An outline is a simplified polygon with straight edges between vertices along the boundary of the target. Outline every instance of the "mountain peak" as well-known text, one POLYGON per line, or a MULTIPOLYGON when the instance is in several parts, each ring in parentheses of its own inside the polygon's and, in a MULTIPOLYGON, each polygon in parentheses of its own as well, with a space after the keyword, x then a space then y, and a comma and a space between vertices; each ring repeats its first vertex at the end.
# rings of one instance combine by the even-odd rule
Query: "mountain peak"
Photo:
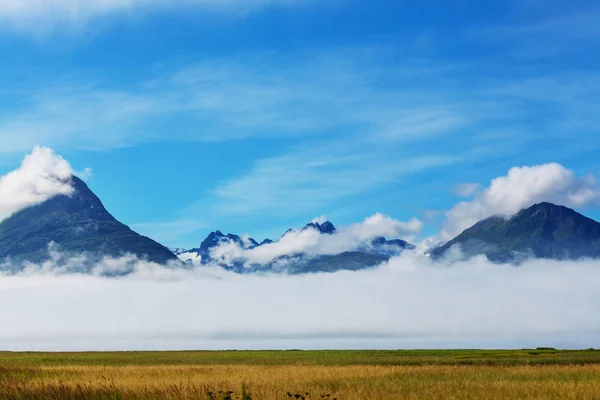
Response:
POLYGON ((211 259, 211 250, 222 244, 233 243, 244 249, 249 249, 260 246, 266 242, 259 244, 255 239, 251 238, 242 237, 238 235, 230 233, 224 235, 219 229, 210 233, 202 242, 199 248, 191 249, 186 252, 198 254, 202 259, 202 263, 208 263, 211 259))
POLYGON ((528 257, 562 259, 576 259, 584 257, 600 257, 600 223, 584 216, 572 209, 546 202, 542 202, 520 211, 515 215, 509 218, 495 216, 479 222, 463 232, 455 238, 444 245, 432 251, 432 257, 439 257, 454 245, 460 245, 463 254, 468 257, 480 254, 484 254, 493 261, 507 261, 515 259, 528 257))
POLYGON ((535 204, 531 207, 561 207, 566 208, 566 207, 559 205, 554 204, 549 202, 541 202, 536 204, 535 204))
POLYGON ((318 222, 312 222, 304 226, 303 231, 309 229, 314 229, 321 233, 322 234, 333 234, 336 230, 335 226, 329 221, 327 221, 321 224, 318 222))
POLYGON ((200 252, 206 252, 211 248, 215 246, 221 239, 225 238, 225 236, 220 230, 216 230, 209 233, 209 234, 202 242, 199 247, 200 252))
POLYGON ((36 206, 33 206, 21 211, 23 212, 29 209, 39 207, 47 211, 55 213, 59 211, 70 213, 81 212, 85 214, 87 218, 107 220, 108 219, 114 219, 105 208, 101 201, 89 188, 86 183, 76 176, 71 176, 70 183, 73 189, 72 193, 65 195, 57 195, 36 206))
POLYGON ((68 254, 87 254, 94 258, 106 256, 118 257, 128 253, 159 263, 177 259, 167 248, 148 238, 140 235, 115 219, 105 208, 101 201, 79 177, 72 176, 70 182, 73 189, 73 193, 56 195, 40 204, 26 208, 14 214, 0 223, 0 258, 10 258, 17 261, 41 262, 49 258, 48 243, 55 243, 59 251, 68 254))
POLYGON ((548 202, 541 202, 533 205, 520 211, 521 212, 529 212, 539 210, 560 210, 569 212, 574 213, 576 213, 576 211, 562 205, 559 205, 548 202))
POLYGON ((527 208, 523 209, 518 212, 530 212, 538 210, 552 210, 556 212, 562 212, 570 214, 575 214, 582 215, 576 211, 566 206, 549 202, 539 202, 527 208))

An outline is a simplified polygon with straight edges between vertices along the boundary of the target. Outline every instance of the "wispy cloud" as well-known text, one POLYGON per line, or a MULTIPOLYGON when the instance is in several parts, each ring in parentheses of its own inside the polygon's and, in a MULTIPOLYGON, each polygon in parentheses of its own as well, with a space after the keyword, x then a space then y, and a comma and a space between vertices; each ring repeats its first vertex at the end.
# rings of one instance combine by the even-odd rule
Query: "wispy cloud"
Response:
POLYGON ((228 131, 205 132, 212 140, 221 140, 233 137, 294 135, 301 134, 320 135, 340 128, 346 135, 354 133, 368 134, 393 139, 415 139, 434 136, 455 131, 469 122, 466 107, 443 94, 443 83, 437 82, 437 91, 432 91, 430 83, 425 86, 427 70, 420 66, 406 65, 400 68, 386 63, 389 49, 369 48, 344 49, 338 48, 288 54, 256 54, 243 61, 221 60, 189 67, 178 72, 171 81, 188 92, 187 107, 202 116, 212 116, 229 127, 228 131), (371 61, 365 62, 367 56, 371 61))
POLYGON ((88 85, 79 86, 73 82, 62 86, 48 88, 40 92, 34 92, 29 98, 23 99, 25 104, 13 112, 0 117, 0 136, 3 140, 0 146, 0 152, 7 153, 28 151, 34 146, 40 143, 54 147, 74 147, 82 149, 100 150, 125 146, 153 139, 152 132, 142 129, 156 117, 172 110, 169 103, 154 94, 150 95, 141 93, 134 94, 129 92, 104 90, 88 85))
POLYGON ((600 16, 600 9, 597 3, 583 0, 578 0, 570 2, 532 0, 519 2, 519 14, 512 21, 501 24, 483 26, 477 25, 467 28, 467 36, 476 42, 489 45, 491 44, 503 50, 500 54, 511 56, 516 63, 540 60, 548 60, 568 54, 574 54, 587 55, 592 47, 597 46, 600 37, 600 29, 596 22, 600 16))
MULTIPOLYGON (((382 43, 379 47, 325 48, 302 51, 243 53, 224 59, 211 59, 186 65, 157 68, 147 79, 130 82, 126 87, 90 79, 51 79, 59 83, 19 82, 18 91, 13 83, 6 82, 7 93, 3 97, 15 105, 0 118, 0 136, 4 138, 0 152, 26 151, 39 144, 97 149, 113 148, 157 140, 227 141, 252 137, 281 138, 343 138, 359 136, 391 142, 420 142, 450 136, 457 145, 472 147, 482 132, 496 129, 519 138, 540 135, 566 137, 576 131, 581 136, 570 141, 575 142, 591 137, 597 122, 600 77, 597 73, 565 70, 560 73, 544 70, 531 74, 528 66, 516 65, 500 70, 488 59, 453 63, 431 57, 422 59, 415 50, 382 43)), ((500 146, 506 141, 489 136, 488 141, 500 146)))
MULTIPOLYGON (((576 39, 600 38, 600 29, 595 22, 600 15, 600 9, 597 4, 590 2, 584 4, 580 1, 574 1, 573 4, 554 2, 558 7, 548 6, 550 16, 541 19, 534 13, 530 14, 528 19, 508 25, 501 25, 480 27, 473 31, 480 39, 504 41, 512 39, 516 41, 526 38, 549 38, 560 39, 562 43, 576 39)), ((540 2, 532 7, 539 8, 540 2)), ((526 45, 532 45, 529 41, 526 45)))
POLYGON ((480 189, 480 184, 476 183, 465 183, 463 184, 459 184, 455 187, 454 192, 457 196, 464 197, 469 197, 477 193, 480 189))
POLYGON ((257 161, 248 173, 233 179, 216 188, 213 194, 217 210, 231 214, 242 214, 268 211, 273 214, 287 212, 291 209, 298 211, 318 211, 319 207, 348 197, 362 194, 390 183, 396 182, 404 177, 426 170, 441 167, 459 161, 461 157, 442 155, 434 155, 415 157, 390 148, 386 149, 374 147, 372 143, 355 142, 350 146, 329 145, 323 142, 317 148, 309 148, 283 155, 257 161))
POLYGON ((0 119, 0 136, 10 139, 3 142, 0 152, 24 151, 39 143, 55 146, 73 146, 90 149, 106 149, 156 140, 194 140, 223 141, 254 137, 338 137, 353 135, 367 136, 389 141, 416 141, 458 132, 472 122, 470 105, 452 96, 453 92, 439 81, 432 85, 426 69, 413 65, 399 66, 385 63, 391 49, 347 49, 335 48, 286 54, 268 53, 241 54, 226 60, 210 60, 157 73, 148 80, 132 82, 126 87, 68 79, 55 79, 61 83, 35 84, 27 91, 28 82, 19 82, 18 91, 7 82, 7 89, 15 106, 0 119), (364 62, 367 55, 372 59, 380 59, 382 63, 364 62))
POLYGON ((0 21, 4 21, 4 26, 10 26, 18 30, 39 35, 46 34, 67 29, 80 29, 95 20, 117 15, 131 15, 159 10, 164 11, 178 10, 182 8, 199 8, 204 11, 217 12, 224 12, 238 16, 269 5, 290 5, 307 2, 303 0, 179 0, 175 1, 163 0, 0 0, 0 21))

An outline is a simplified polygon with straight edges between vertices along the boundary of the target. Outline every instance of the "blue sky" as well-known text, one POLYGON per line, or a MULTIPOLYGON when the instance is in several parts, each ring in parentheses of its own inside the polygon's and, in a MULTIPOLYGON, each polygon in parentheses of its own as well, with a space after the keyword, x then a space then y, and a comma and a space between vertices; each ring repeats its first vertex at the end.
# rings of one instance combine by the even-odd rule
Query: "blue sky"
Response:
MULTIPOLYGON (((324 214, 336 224, 350 224, 378 211, 404 221, 416 216, 427 223, 424 235, 436 233, 441 223, 435 212, 451 209, 459 200, 454 191, 461 182, 487 184, 513 167, 558 162, 581 176, 600 173, 598 122, 600 118, 600 7, 596 1, 427 1, 301 0, 164 0, 51 0, 44 2, 3 0, 0 9, 0 173, 9 172, 36 145, 49 146, 69 160, 77 171, 90 166, 95 173, 88 183, 118 219, 168 245, 188 247, 198 244, 211 229, 250 234, 257 238, 272 237, 324 214)), ((597 208, 582 210, 591 217, 600 218, 597 208)))

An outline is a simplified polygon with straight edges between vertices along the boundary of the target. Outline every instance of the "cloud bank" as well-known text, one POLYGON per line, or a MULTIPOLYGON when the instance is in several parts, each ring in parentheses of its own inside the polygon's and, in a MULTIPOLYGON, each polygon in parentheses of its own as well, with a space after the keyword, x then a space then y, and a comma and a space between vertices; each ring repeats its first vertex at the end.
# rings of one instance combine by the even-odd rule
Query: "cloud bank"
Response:
POLYGON ((25 208, 42 203, 55 195, 67 195, 73 192, 70 181, 73 171, 69 163, 50 149, 42 147, 35 147, 31 153, 25 157, 19 169, 13 171, 0 178, 0 221, 25 208))
POLYGON ((246 249, 233 242, 224 243, 211 250, 212 259, 218 260, 226 264, 231 264, 235 261, 242 261, 250 264, 266 264, 282 256, 301 253, 311 256, 324 255, 332 255, 354 250, 375 238, 379 237, 396 238, 416 235, 421 232, 423 225, 421 221, 415 218, 407 222, 402 222, 378 213, 366 218, 363 222, 354 224, 347 227, 340 227, 334 234, 322 234, 315 229, 311 228, 303 230, 293 230, 288 232, 275 242, 250 249, 246 249))
POLYGON ((450 239, 481 220, 496 215, 510 216, 525 208, 544 201, 576 208, 600 204, 600 186, 592 175, 577 177, 574 171, 568 169, 557 163, 549 163, 540 165, 517 167, 512 168, 508 171, 507 175, 493 179, 488 187, 475 196, 474 200, 461 202, 446 213, 447 219, 443 225, 440 237, 445 240, 450 239))
POLYGON ((598 318, 600 269, 595 261, 564 262, 532 260, 517 268, 504 265, 493 265, 483 258, 454 264, 435 264, 425 256, 405 255, 371 270, 299 276, 273 275, 268 276, 236 275, 217 268, 176 269, 138 261, 131 276, 108 280, 97 275, 110 263, 112 269, 131 263, 131 259, 105 260, 92 275, 76 275, 48 262, 42 269, 31 269, 20 275, 0 277, 0 303, 12 306, 0 308, 0 340, 4 349, 21 350, 131 349, 362 348, 527 347, 545 346, 562 347, 599 347, 600 322, 598 318))

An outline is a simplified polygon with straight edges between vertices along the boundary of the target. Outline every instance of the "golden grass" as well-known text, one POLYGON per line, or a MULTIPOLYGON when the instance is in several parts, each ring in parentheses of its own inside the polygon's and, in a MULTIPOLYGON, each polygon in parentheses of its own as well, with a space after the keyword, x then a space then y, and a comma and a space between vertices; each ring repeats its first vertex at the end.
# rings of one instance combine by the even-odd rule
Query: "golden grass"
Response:
POLYGON ((600 364, 584 365, 462 366, 435 365, 413 366, 342 365, 337 366, 299 365, 130 365, 124 366, 104 365, 47 365, 20 367, 0 366, 0 399, 146 399, 210 399, 208 392, 213 392, 213 399, 224 399, 227 391, 234 391, 231 399, 241 399, 241 389, 244 384, 252 400, 289 399, 288 393, 302 395, 308 399, 320 399, 329 394, 329 399, 350 400, 379 399, 561 399, 600 399, 600 364))

